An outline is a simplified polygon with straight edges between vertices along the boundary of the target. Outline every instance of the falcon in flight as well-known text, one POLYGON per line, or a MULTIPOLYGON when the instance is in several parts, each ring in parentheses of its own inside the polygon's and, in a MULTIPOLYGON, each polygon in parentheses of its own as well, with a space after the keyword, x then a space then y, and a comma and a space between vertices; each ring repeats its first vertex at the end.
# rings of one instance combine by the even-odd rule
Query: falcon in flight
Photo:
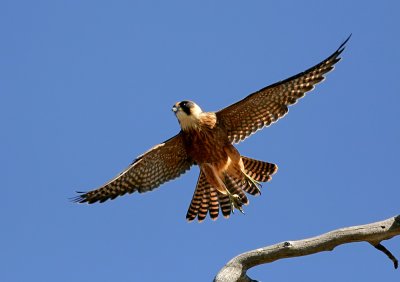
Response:
POLYGON ((242 100, 216 112, 205 112, 195 103, 191 101, 185 101, 177 102, 172 108, 182 129, 178 134, 164 142, 155 146, 134 160, 129 167, 107 183, 97 189, 87 192, 82 192, 73 200, 80 203, 89 203, 102 202, 129 193, 137 192, 141 193, 153 190, 165 182, 178 177, 195 165, 199 166, 200 172, 195 190, 186 217, 189 222, 197 217, 198 221, 204 220, 208 212, 211 219, 216 220, 220 211, 227 219, 235 209, 243 212, 243 206, 249 203, 246 193, 253 195, 260 195, 261 182, 267 182, 277 170, 277 165, 243 156, 238 151, 233 144, 241 142, 255 132, 270 125, 286 115, 289 106, 294 104, 316 85, 324 79, 324 75, 333 69, 335 65, 339 60, 349 36, 333 54, 318 64, 303 72, 282 81, 273 84, 251 94, 242 100))

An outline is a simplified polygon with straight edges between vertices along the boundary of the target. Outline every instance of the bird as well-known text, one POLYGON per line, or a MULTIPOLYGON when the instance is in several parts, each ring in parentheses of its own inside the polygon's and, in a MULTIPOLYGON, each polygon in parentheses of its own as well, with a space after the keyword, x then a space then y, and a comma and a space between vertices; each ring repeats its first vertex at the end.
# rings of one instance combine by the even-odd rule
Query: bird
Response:
POLYGON ((259 130, 269 126, 288 114, 288 107, 294 104, 308 92, 314 89, 315 85, 325 79, 325 74, 333 70, 351 35, 329 57, 305 71, 263 88, 249 95, 243 99, 218 111, 212 112, 203 111, 195 102, 186 100, 175 103, 172 109, 180 125, 181 130, 173 137, 155 146, 135 159, 127 168, 110 181, 98 188, 88 192, 80 192, 72 201, 91 204, 97 202, 103 203, 107 200, 129 193, 137 192, 142 193, 150 191, 164 183, 180 176, 196 164, 200 169, 198 180, 186 216, 187 221, 192 221, 196 219, 201 223, 208 215, 212 220, 216 220, 221 212, 226 219, 236 210, 244 212, 243 205, 248 205, 249 201, 246 194, 256 196, 261 194, 261 183, 268 182, 277 171, 278 167, 276 164, 258 160, 241 155, 234 145, 242 141, 259 130))

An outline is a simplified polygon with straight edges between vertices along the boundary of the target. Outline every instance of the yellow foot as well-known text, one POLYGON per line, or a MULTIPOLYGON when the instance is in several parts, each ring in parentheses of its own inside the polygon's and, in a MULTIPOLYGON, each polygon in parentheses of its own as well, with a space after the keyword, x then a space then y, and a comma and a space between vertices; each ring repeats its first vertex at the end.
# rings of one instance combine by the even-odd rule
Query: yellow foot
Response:
POLYGON ((244 212, 242 208, 243 203, 239 196, 240 195, 228 193, 229 198, 230 200, 232 212, 233 214, 235 209, 239 210, 240 212, 244 214, 244 212))

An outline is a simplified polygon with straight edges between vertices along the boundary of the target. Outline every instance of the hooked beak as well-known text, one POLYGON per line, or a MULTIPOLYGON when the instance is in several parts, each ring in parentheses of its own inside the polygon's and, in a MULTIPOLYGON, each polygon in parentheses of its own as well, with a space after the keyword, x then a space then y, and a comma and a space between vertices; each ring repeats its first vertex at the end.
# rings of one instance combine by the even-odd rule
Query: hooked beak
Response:
POLYGON ((176 114, 178 110, 178 108, 175 104, 172 108, 172 111, 176 114))

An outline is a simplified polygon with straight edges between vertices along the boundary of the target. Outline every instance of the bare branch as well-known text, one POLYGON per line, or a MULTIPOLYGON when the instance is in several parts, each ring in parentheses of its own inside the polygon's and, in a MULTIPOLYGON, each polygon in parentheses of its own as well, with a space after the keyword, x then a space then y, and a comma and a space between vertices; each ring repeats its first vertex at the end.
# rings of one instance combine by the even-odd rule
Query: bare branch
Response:
POLYGON ((339 245, 356 242, 367 242, 386 254, 393 262, 396 268, 397 263, 397 259, 384 247, 379 242, 390 239, 396 236, 400 235, 400 216, 396 216, 382 221, 369 224, 349 227, 339 229, 311 238, 295 241, 288 241, 269 246, 244 253, 237 256, 228 262, 220 271, 215 278, 213 282, 235 282, 233 281, 243 282, 256 281, 248 277, 246 273, 249 268, 262 264, 270 263, 277 260, 287 258, 303 256, 325 251, 331 251, 339 245))
POLYGON ((393 264, 394 264, 394 268, 397 269, 398 267, 398 261, 396 257, 385 247, 380 243, 374 246, 374 247, 380 251, 381 251, 385 254, 386 254, 389 259, 392 260, 393 264))

